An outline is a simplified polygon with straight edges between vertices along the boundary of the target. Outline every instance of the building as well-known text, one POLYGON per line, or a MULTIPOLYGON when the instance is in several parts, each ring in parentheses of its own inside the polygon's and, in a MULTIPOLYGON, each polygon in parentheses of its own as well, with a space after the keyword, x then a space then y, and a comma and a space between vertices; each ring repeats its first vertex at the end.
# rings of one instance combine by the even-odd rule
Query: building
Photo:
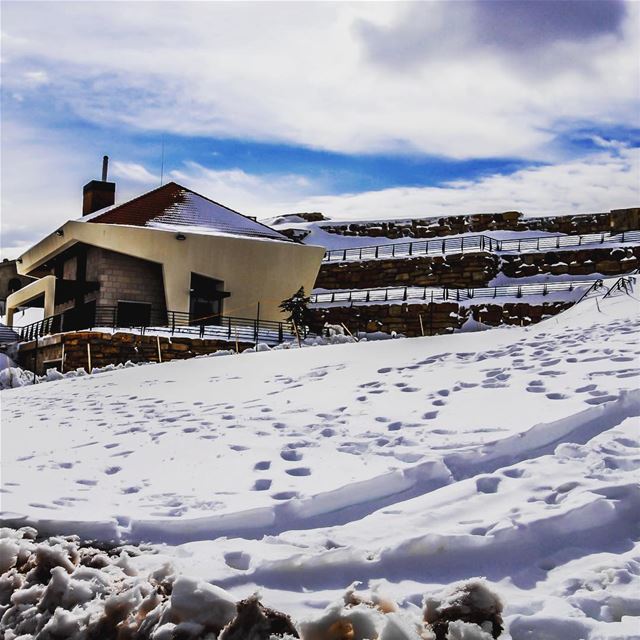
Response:
POLYGON ((190 323, 201 322, 215 324, 221 316, 283 320, 279 304, 301 287, 311 292, 324 254, 324 248, 295 243, 275 230, 173 182, 167 184, 123 204, 114 205, 115 184, 106 180, 106 157, 102 181, 91 181, 84 188, 83 217, 66 223, 17 258, 18 274, 38 278, 7 297, 7 324, 12 326, 15 309, 27 306, 44 306, 44 317, 58 317, 57 331, 95 326, 97 318, 110 317, 119 326, 166 324, 168 315, 187 318, 190 323))

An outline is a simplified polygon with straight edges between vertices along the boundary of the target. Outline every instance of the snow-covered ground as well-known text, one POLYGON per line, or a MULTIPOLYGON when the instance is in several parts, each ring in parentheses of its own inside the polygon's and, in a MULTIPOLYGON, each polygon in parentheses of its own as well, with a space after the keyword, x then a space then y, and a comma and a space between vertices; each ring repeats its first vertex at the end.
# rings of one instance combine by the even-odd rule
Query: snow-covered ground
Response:
POLYGON ((157 552, 130 559, 138 569, 151 570, 170 560, 179 573, 212 582, 241 599, 260 589, 264 603, 300 619, 317 617, 356 580, 396 601, 407 618, 421 616, 421 600, 459 580, 484 575, 504 601, 508 636, 518 640, 640 639, 640 418, 639 301, 635 295, 592 299, 536 326, 415 339, 352 344, 198 359, 126 369, 2 392, 2 520, 9 525, 33 524, 42 532, 75 533, 90 539, 153 543, 157 552))

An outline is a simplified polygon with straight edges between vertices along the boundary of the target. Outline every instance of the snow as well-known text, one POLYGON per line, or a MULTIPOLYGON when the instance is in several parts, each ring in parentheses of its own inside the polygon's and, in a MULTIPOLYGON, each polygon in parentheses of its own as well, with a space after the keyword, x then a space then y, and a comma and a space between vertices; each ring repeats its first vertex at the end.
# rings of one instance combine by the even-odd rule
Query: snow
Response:
MULTIPOLYGON (((302 349, 285 349, 128 368, 3 391, 2 517, 6 526, 32 525, 45 535, 73 533, 115 543, 149 543, 153 552, 127 558, 121 564, 145 579, 168 562, 188 591, 230 613, 223 603, 261 593, 264 604, 287 613, 311 630, 321 622, 358 625, 387 639, 416 638, 424 600, 451 605, 458 583, 484 575, 486 587, 504 603, 505 639, 627 639, 640 637, 640 531, 638 527, 640 447, 640 348, 637 342, 640 306, 635 293, 588 300, 538 325, 415 339, 363 342, 302 349), (394 603, 388 614, 366 604, 346 604, 343 594, 355 580, 362 600, 394 603)), ((59 598, 68 603, 90 597, 77 567, 59 578, 59 598)), ((482 629, 462 621, 448 627, 448 638, 484 639, 482 629)), ((10 564, 17 550, 11 542, 0 545, 0 563, 10 564)), ((48 622, 60 629, 76 622, 62 611, 48 622)), ((169 638, 178 620, 159 617, 169 638)), ((37 598, 36 591, 19 597, 37 598)))

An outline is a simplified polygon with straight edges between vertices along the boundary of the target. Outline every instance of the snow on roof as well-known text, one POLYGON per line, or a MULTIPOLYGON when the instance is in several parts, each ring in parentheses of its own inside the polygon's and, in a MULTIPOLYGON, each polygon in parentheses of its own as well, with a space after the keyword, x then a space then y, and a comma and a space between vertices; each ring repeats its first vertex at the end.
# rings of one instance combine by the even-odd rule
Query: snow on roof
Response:
POLYGON ((291 242, 287 237, 271 228, 173 182, 171 182, 123 204, 110 207, 96 212, 79 220, 83 222, 136 226, 158 229, 229 235, 260 238, 291 242))

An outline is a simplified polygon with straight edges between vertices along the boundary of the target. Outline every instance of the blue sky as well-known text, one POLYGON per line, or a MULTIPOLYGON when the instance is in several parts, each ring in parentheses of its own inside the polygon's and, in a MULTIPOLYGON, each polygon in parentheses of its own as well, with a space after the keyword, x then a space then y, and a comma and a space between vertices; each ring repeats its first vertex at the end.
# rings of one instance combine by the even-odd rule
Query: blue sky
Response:
POLYGON ((616 0, 383 3, 340 3, 6 2, 2 3, 3 55, 2 132, 2 255, 13 256, 63 221, 79 214, 81 185, 99 175, 102 154, 108 154, 121 201, 158 185, 162 150, 164 144, 164 175, 243 212, 264 217, 295 211, 315 209, 339 218, 398 217, 519 209, 531 214, 585 212, 639 204, 639 5, 616 0))

